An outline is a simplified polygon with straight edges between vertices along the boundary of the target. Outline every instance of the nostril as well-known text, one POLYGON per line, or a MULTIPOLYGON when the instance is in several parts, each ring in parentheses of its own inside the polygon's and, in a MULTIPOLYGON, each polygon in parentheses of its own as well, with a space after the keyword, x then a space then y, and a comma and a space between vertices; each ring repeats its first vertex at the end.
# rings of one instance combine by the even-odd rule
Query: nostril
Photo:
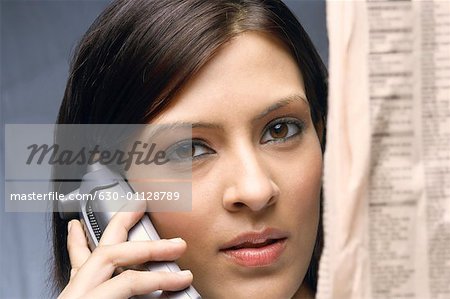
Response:
POLYGON ((241 208, 245 206, 245 204, 241 202, 238 202, 234 203, 234 206, 237 208, 241 208))
POLYGON ((278 186, 268 177, 260 175, 248 175, 243 179, 237 180, 230 186, 225 189, 223 194, 222 201, 223 207, 231 211, 238 211, 248 208, 253 211, 259 211, 276 203, 280 193, 278 186))

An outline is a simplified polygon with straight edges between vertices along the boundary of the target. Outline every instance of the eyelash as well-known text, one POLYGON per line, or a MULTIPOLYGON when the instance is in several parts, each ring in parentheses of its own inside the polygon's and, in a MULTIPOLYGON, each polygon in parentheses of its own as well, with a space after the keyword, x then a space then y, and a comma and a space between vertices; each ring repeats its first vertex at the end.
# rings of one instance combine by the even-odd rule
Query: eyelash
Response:
MULTIPOLYGON (((207 154, 214 153, 214 151, 207 146, 204 141, 197 139, 190 139, 186 140, 183 140, 179 142, 176 143, 168 148, 165 152, 167 153, 166 156, 170 161, 179 162, 187 162, 196 160, 207 154), (194 148, 200 146, 205 149, 204 152, 211 152, 209 153, 203 153, 190 158, 173 158, 173 156, 176 152, 178 150, 182 148, 183 146, 187 146, 191 148, 191 150, 193 146, 194 148)), ((194 154, 196 152, 195 148, 194 150, 194 154)))
POLYGON ((304 131, 304 127, 305 127, 303 122, 297 119, 293 118, 280 118, 272 121, 267 125, 261 138, 262 139, 264 139, 264 136, 268 134, 270 129, 275 127, 275 126, 280 124, 284 124, 288 125, 288 134, 293 125, 294 126, 295 126, 298 131, 285 137, 281 138, 273 138, 273 140, 270 140, 265 142, 261 142, 261 144, 274 143, 282 143, 287 141, 299 135, 304 131))
MULTIPOLYGON (((194 161, 201 158, 206 155, 215 153, 203 140, 197 139, 189 139, 187 140, 183 140, 174 144, 167 149, 166 150, 166 156, 170 161, 179 162, 185 162, 194 161), (177 150, 181 149, 183 146, 194 147, 194 153, 196 152, 196 148, 200 146, 205 150, 202 151, 206 152, 189 158, 173 158, 173 156, 177 150)), ((259 142, 262 144, 273 143, 282 143, 287 141, 300 135, 304 130, 304 123, 298 119, 292 118, 280 118, 272 121, 266 126, 261 137, 261 141, 267 133, 268 134, 270 129, 279 124, 284 124, 288 125, 288 133, 291 128, 292 130, 292 125, 296 127, 298 131, 285 137, 281 138, 272 138, 273 140, 263 142, 259 142)))

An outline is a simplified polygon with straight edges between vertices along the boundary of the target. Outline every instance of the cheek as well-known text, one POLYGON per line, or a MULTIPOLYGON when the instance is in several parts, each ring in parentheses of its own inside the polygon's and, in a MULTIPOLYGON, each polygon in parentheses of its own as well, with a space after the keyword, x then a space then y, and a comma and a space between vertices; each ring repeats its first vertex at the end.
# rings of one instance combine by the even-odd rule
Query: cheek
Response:
POLYGON ((149 214, 152 222, 161 238, 168 238, 181 237, 189 243, 189 241, 198 238, 199 228, 204 227, 206 222, 208 221, 208 214, 201 213, 195 208, 193 202, 193 212, 171 212, 155 213, 149 214))
POLYGON ((197 245, 202 238, 202 236, 208 235, 208 232, 212 230, 214 225, 218 218, 217 208, 221 205, 215 204, 211 194, 205 190, 193 184, 192 189, 192 211, 184 212, 171 212, 151 213, 150 216, 152 222, 161 238, 167 238, 182 237, 188 244, 188 251, 197 245))
POLYGON ((300 147, 298 151, 294 152, 284 159, 280 159, 281 161, 276 169, 278 170, 275 178, 280 189, 285 198, 294 202, 290 203, 299 206, 309 207, 316 205, 319 200, 322 183, 322 174, 323 162, 320 144, 317 138, 307 138, 304 142, 308 146, 300 147))
POLYGON ((284 174, 284 182, 281 192, 285 191, 285 197, 281 198, 280 204, 280 208, 292 229, 295 233, 292 240, 296 247, 296 252, 302 252, 301 257, 296 260, 296 264, 299 277, 304 277, 310 262, 316 240, 320 216, 320 197, 322 182, 322 154, 319 146, 318 149, 310 152, 299 159, 298 163, 294 163, 290 166, 286 165, 286 169, 289 175, 284 174), (284 198, 284 203, 281 202, 284 198))
POLYGON ((321 186, 322 184, 322 159, 321 155, 312 155, 307 159, 302 160, 296 165, 292 165, 290 168, 286 168, 283 181, 280 185, 287 198, 294 202, 290 203, 299 207, 298 211, 308 212, 309 208, 313 208, 319 203, 321 186))
POLYGON ((215 251, 214 232, 221 231, 217 226, 218 220, 222 215, 218 210, 219 204, 214 204, 209 192, 198 188, 193 184, 193 193, 192 212, 162 213, 154 213, 150 215, 152 222, 161 238, 171 238, 180 237, 184 239, 188 244, 186 252, 175 262, 183 269, 189 269, 196 274, 196 281, 201 280, 201 277, 207 277, 210 270, 210 263, 205 263, 205 258, 210 259, 214 257, 215 251))
POLYGON ((166 212, 150 213, 151 220, 161 238, 165 238, 182 237, 188 244, 188 250, 200 239, 205 231, 210 231, 213 227, 218 218, 218 214, 221 207, 217 200, 218 196, 218 185, 210 182, 219 180, 214 180, 210 178, 199 177, 193 173, 192 178, 192 210, 184 212, 166 212))
POLYGON ((282 194, 278 203, 280 208, 286 219, 290 219, 292 226, 297 228, 300 242, 305 242, 306 244, 313 243, 315 239, 320 215, 320 197, 322 182, 322 154, 319 144, 311 143, 313 146, 301 149, 301 153, 297 153, 295 161, 297 163, 292 163, 293 159, 284 162, 277 173, 276 180, 282 194))

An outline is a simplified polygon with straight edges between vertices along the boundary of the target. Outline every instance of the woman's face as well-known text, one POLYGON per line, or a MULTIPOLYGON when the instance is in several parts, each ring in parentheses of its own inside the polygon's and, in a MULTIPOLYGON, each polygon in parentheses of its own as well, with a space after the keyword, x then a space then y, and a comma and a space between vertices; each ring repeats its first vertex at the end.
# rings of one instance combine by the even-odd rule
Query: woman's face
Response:
POLYGON ((290 298, 296 293, 300 286, 309 264, 315 242, 319 218, 319 199, 321 186, 322 158, 320 142, 312 121, 301 74, 296 63, 282 44, 262 33, 248 32, 240 35, 222 48, 212 60, 190 81, 176 98, 173 105, 151 123, 164 124, 179 122, 192 123, 193 154, 192 169, 192 211, 155 213, 151 215, 153 223, 162 238, 182 237, 188 244, 186 253, 177 262, 182 269, 190 269, 194 275, 194 287, 206 298, 290 298))

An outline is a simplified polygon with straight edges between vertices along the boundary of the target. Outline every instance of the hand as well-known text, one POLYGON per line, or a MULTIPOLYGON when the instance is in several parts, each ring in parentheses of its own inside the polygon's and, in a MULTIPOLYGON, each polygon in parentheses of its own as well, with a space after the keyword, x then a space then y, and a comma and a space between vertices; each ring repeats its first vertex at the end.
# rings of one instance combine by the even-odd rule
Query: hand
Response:
POLYGON ((147 294, 157 290, 175 291, 184 289, 192 283, 193 276, 189 270, 176 273, 166 272, 157 272, 126 270, 112 278, 116 268, 142 264, 149 261, 172 261, 180 257, 186 249, 186 243, 181 239, 150 241, 137 241, 133 242, 127 241, 128 231, 142 218, 144 211, 139 212, 119 212, 114 215, 104 232, 97 248, 91 254, 81 223, 77 220, 69 221, 67 244, 71 265, 70 281, 58 298, 62 299, 79 298, 127 298, 137 295, 147 294))

